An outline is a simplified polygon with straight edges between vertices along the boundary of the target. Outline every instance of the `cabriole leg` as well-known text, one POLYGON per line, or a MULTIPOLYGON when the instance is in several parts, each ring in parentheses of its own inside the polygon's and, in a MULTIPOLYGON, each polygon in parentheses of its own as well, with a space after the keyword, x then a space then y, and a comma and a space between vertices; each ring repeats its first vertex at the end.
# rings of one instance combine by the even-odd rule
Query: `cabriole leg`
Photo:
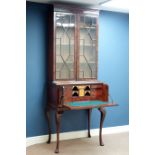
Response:
POLYGON ((91 137, 90 130, 90 122, 92 109, 88 109, 88 137, 90 138, 91 137))
POLYGON ((50 113, 51 110, 50 109, 46 109, 46 111, 45 112, 48 124, 48 133, 49 137, 47 143, 49 144, 51 141, 51 127, 50 120, 51 122, 50 113))
POLYGON ((62 112, 56 112, 56 117, 55 115, 56 121, 56 129, 57 135, 56 148, 55 153, 59 153, 59 138, 60 128, 60 124, 62 112))
POLYGON ((100 121, 100 125, 99 138, 100 146, 104 146, 104 144, 102 138, 102 131, 103 123, 105 118, 106 112, 104 108, 102 107, 98 108, 99 112, 100 110, 101 116, 100 121))

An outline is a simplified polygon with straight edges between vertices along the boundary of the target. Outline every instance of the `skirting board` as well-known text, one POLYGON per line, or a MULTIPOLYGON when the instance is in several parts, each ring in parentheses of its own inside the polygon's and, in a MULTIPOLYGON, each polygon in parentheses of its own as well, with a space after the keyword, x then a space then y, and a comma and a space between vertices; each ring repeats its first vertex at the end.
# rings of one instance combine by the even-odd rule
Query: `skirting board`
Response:
MULTIPOLYGON (((88 131, 86 130, 82 130, 80 131, 76 131, 68 132, 60 133, 60 140, 67 140, 71 139, 84 138, 88 136, 88 131)), ((103 128, 102 132, 104 135, 107 134, 112 134, 124 132, 128 132, 129 130, 129 125, 124 125, 126 126, 121 126, 111 127, 103 128)), ((41 135, 43 136, 38 136, 26 138, 26 145, 27 147, 35 144, 43 143, 47 142, 48 139, 48 135, 41 135)), ((90 132, 91 132, 91 136, 98 136, 99 134, 99 129, 91 129, 90 132)), ((55 141, 56 141, 56 134, 52 134, 52 139, 51 137, 52 142, 55 141)))

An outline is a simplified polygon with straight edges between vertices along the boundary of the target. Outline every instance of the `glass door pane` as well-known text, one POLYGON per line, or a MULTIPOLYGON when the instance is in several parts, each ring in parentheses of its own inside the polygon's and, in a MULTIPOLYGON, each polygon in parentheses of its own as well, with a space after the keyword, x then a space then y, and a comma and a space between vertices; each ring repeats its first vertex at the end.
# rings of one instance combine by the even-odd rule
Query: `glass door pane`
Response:
POLYGON ((96 51, 96 17, 86 16, 80 16, 80 45, 79 62, 79 77, 80 79, 85 78, 96 78, 96 59, 97 56, 96 51))
POLYGON ((74 68, 75 68, 74 58, 75 50, 74 52, 75 39, 74 41, 75 35, 75 15, 67 13, 58 13, 57 11, 56 16, 56 54, 56 79, 74 79, 74 72, 75 72, 74 68))

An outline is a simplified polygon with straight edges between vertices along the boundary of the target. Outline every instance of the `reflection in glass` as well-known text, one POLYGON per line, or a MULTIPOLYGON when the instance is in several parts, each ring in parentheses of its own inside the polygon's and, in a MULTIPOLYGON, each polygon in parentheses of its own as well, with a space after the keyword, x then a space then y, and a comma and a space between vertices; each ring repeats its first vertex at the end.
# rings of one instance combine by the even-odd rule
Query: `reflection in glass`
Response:
POLYGON ((74 41, 75 23, 75 15, 71 14, 61 13, 56 13, 56 79, 73 79, 74 77, 74 41))
POLYGON ((79 59, 80 63, 79 67, 80 67, 79 73, 79 77, 82 78, 96 78, 96 19, 95 17, 85 16, 81 16, 80 19, 80 54, 79 59))

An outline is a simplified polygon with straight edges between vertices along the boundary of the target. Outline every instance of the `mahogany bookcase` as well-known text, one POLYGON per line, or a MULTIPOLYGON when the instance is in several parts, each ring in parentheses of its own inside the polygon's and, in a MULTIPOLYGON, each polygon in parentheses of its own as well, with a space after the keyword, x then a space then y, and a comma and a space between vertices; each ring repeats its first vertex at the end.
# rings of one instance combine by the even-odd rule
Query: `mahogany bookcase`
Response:
POLYGON ((98 20, 99 12, 98 10, 90 9, 73 5, 52 4, 49 10, 49 40, 48 63, 48 100, 45 111, 48 124, 48 130, 49 136, 48 143, 52 142, 51 141, 51 135, 50 114, 51 110, 55 111, 57 139, 57 143, 55 153, 59 153, 59 144, 60 122, 62 114, 66 111, 71 110, 80 110, 84 109, 88 111, 88 137, 91 137, 90 132, 90 118, 91 112, 93 108, 98 108, 101 114, 100 124, 99 141, 101 146, 103 145, 102 136, 102 127, 106 112, 105 111, 105 107, 114 106, 118 105, 113 102, 109 102, 109 90, 108 85, 97 80, 98 66, 98 20))

